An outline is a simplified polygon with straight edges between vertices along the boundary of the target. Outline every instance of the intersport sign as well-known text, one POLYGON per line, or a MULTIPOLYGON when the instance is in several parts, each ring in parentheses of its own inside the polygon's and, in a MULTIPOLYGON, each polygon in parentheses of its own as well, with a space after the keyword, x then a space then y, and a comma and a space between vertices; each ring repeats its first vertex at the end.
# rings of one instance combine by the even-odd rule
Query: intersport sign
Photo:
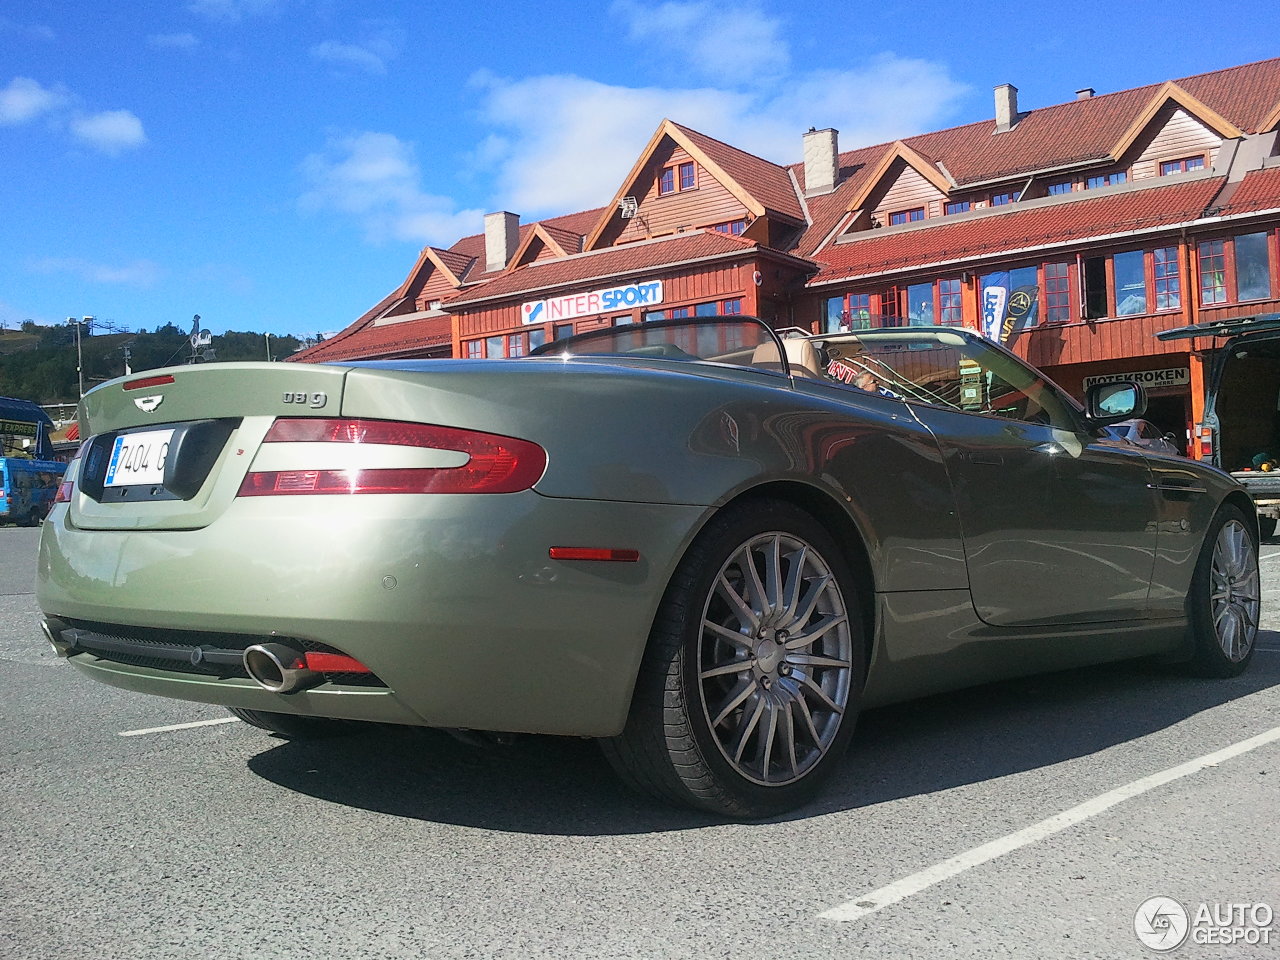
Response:
POLYGON ((543 300, 523 303, 521 309, 522 324, 533 324, 560 321, 643 306, 647 307, 663 302, 663 281, 650 281, 543 300))

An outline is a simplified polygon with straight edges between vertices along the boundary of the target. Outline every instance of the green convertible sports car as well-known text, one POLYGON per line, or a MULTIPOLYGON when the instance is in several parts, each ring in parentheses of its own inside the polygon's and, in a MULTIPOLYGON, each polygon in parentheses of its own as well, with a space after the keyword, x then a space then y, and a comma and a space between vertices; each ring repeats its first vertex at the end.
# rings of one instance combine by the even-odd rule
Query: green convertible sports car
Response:
POLYGON ((660 797, 740 818, 769 816, 806 802, 839 760, 860 709, 998 678, 1122 658, 1156 656, 1207 676, 1237 675, 1252 659, 1259 617, 1258 530, 1253 506, 1239 484, 1215 468, 1106 439, 1102 426, 1142 414, 1146 401, 1135 383, 1091 387, 1083 407, 1005 349, 961 328, 905 327, 783 337, 756 319, 688 318, 609 328, 548 344, 521 360, 423 360, 326 365, 225 363, 169 368, 109 382, 89 392, 78 413, 84 442, 42 532, 37 588, 48 640, 84 674, 129 690, 225 705, 246 721, 287 736, 319 735, 356 720, 483 732, 527 732, 598 738, 623 779, 660 797))

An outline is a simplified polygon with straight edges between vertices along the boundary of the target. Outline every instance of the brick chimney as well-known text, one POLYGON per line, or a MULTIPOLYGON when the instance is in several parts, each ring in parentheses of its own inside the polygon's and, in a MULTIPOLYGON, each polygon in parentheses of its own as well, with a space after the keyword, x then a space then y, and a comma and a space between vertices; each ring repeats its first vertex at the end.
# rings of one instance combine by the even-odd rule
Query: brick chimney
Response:
POLYGON ((803 136, 804 179, 806 196, 815 196, 832 192, 836 187, 838 175, 838 131, 832 128, 818 130, 811 128, 803 136))
POLYGON ((1019 120, 1017 97, 1018 89, 1014 86, 1006 83, 998 85, 994 88, 996 133, 1006 132, 1013 128, 1019 120))
POLYGON ((518 247, 520 218, 517 214, 503 211, 487 214, 484 219, 485 233, 486 272, 492 272, 504 269, 518 247))

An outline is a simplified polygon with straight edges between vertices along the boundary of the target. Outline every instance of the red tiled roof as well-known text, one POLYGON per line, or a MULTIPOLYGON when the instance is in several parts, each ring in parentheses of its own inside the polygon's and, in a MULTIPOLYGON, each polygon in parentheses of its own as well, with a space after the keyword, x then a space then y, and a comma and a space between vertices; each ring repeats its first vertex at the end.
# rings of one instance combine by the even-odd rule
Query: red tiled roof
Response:
POLYGON ((613 247, 575 257, 537 261, 523 266, 480 286, 467 289, 446 301, 445 306, 450 308, 493 297, 507 297, 566 284, 586 282, 597 279, 610 279, 622 274, 736 253, 746 254, 758 249, 754 242, 712 231, 705 231, 613 247))
MULTIPOLYGON (((1011 130, 996 135, 993 119, 906 138, 903 142, 933 162, 941 165, 960 186, 1027 175, 1031 172, 1093 161, 1102 163, 1161 88, 1162 84, 1151 85, 1027 111, 1011 130)), ((1173 82, 1246 132, 1254 132, 1280 101, 1280 58, 1189 77, 1173 82)), ((847 212, 851 199, 858 194, 881 158, 894 147, 890 144, 879 144, 839 154, 841 183, 832 194, 807 199, 813 224, 791 251, 801 256, 810 256, 847 212)), ((791 167, 803 188, 803 163, 791 167)))
MULTIPOLYGON (((521 224, 517 246, 523 245, 535 224, 540 223, 546 228, 578 235, 577 247, 581 248, 581 239, 594 228, 604 208, 600 207, 589 210, 521 224)), ((486 272, 485 238, 483 232, 462 238, 450 247, 449 251, 455 254, 472 258, 474 262, 467 275, 460 278, 469 283, 499 276, 502 271, 486 272)))
POLYGON ((452 345, 452 317, 445 316, 397 322, 379 326, 371 323, 359 329, 347 331, 294 355, 289 359, 316 363, 360 359, 373 359, 393 357, 411 353, 419 353, 429 348, 452 345))
POLYGON ((676 123, 672 124, 712 160, 729 176, 767 209, 799 221, 804 221, 804 213, 786 167, 775 164, 676 123))
POLYGON ((1280 167, 1274 167, 1265 170, 1249 172, 1230 194, 1225 191, 1217 212, 1223 215, 1241 214, 1259 210, 1280 208, 1280 167))
POLYGON ((860 274, 872 274, 938 263, 984 258, 1026 248, 1184 223, 1200 217, 1224 184, 1223 178, 1210 178, 1084 199, 1074 199, 1008 212, 1000 212, 927 228, 894 232, 868 231, 855 240, 832 245, 822 250, 823 267, 809 283, 818 284, 860 274))
POLYGON ((381 316, 394 305, 402 301, 396 290, 386 296, 350 325, 327 340, 294 353, 286 359, 290 361, 312 362, 313 354, 327 346, 327 351, 335 350, 340 342, 368 326, 377 318, 381 316))

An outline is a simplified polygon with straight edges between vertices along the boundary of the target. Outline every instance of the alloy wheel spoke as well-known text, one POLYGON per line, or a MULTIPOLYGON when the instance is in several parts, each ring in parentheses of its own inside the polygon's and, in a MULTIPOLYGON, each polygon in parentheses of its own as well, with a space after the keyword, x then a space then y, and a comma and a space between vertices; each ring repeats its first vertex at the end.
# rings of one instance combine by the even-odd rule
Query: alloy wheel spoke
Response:
POLYGON ((757 697, 754 708, 750 712, 744 711, 739 721, 738 734, 734 748, 733 758, 735 763, 740 763, 747 744, 759 721, 765 709, 764 699, 757 697))
POLYGON ((753 678, 748 677, 746 681, 729 694, 722 706, 720 711, 712 722, 712 728, 717 727, 740 705, 758 690, 758 685, 753 678))
POLYGON ((717 581, 716 589, 719 594, 731 607, 736 613, 740 623, 753 631, 759 627, 760 619, 745 599, 734 589, 722 571, 717 581))
POLYGON ((836 703, 830 696, 813 678, 805 677, 803 680, 803 686, 813 692, 826 706, 831 711, 837 714, 843 714, 844 710, 842 706, 836 703))
POLYGON ((788 651, 795 650, 810 646, 822 638, 834 628, 847 622, 847 617, 841 614, 831 616, 818 622, 811 630, 790 636, 785 646, 788 651))
POLYGON ((752 660, 741 660, 739 661, 732 661, 700 672, 699 677, 704 680, 719 676, 725 676, 744 672, 750 669, 752 665, 752 660))
POLYGON ((752 645, 752 638, 709 620, 703 619, 703 629, 732 644, 745 650, 750 650, 752 645))

